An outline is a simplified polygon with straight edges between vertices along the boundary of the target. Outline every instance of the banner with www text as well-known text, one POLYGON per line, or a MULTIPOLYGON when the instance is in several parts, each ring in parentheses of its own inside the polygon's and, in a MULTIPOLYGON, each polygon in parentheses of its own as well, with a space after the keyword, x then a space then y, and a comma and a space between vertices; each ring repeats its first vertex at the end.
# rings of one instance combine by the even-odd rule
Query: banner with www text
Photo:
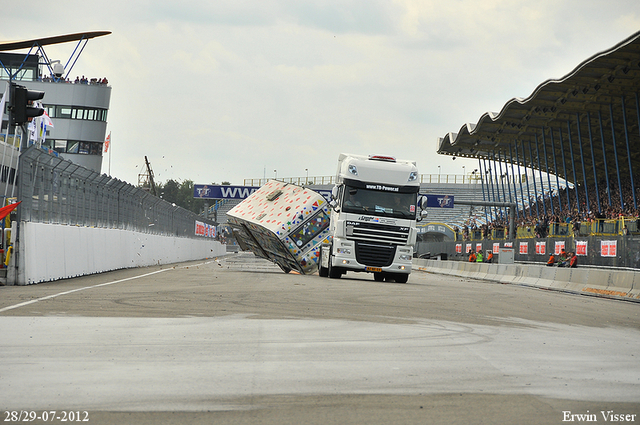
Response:
POLYGON ((196 184, 194 187, 194 198, 203 199, 245 199, 260 187, 250 186, 213 185, 204 185, 196 184))

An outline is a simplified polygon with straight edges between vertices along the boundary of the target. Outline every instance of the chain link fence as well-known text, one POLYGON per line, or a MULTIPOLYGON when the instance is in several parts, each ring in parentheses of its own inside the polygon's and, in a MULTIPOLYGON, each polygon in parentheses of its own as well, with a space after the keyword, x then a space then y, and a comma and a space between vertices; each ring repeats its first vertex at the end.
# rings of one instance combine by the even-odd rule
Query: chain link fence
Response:
POLYGON ((50 155, 47 151, 32 146, 21 154, 17 174, 18 200, 22 201, 18 213, 21 221, 102 228, 109 228, 161 235, 194 238, 203 237, 196 235, 196 222, 214 226, 214 222, 203 218, 192 212, 151 195, 147 191, 106 175, 92 171, 66 160, 50 155))

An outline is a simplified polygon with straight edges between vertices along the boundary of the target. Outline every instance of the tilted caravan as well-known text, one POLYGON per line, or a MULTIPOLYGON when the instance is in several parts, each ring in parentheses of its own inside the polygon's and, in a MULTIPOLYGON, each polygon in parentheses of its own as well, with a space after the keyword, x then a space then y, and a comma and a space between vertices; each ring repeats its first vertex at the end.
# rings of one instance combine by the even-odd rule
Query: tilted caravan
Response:
POLYGON ((228 212, 228 223, 232 228, 235 236, 242 249, 251 251, 256 255, 274 262, 286 273, 294 270, 302 274, 311 274, 317 271, 320 247, 323 242, 329 243, 330 206, 323 196, 313 190, 275 180, 270 180, 247 198, 228 212))

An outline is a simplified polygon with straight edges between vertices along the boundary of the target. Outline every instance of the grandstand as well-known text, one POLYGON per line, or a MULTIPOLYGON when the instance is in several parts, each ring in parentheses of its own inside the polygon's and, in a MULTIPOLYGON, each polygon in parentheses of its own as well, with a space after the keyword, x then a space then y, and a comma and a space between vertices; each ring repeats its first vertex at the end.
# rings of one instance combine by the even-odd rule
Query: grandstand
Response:
MULTIPOLYGON (((565 246, 582 257, 581 265, 640 267, 640 227, 640 195, 640 149, 640 31, 609 49, 596 54, 583 62, 563 78, 542 82, 527 99, 515 98, 506 103, 499 113, 488 112, 482 115, 477 124, 464 124, 458 133, 449 133, 439 140, 438 154, 455 157, 477 158, 480 174, 491 179, 506 177, 516 182, 522 169, 536 177, 522 189, 497 191, 499 184, 485 188, 485 195, 495 196, 494 201, 508 202, 511 194, 519 206, 517 240, 494 242, 495 239, 504 239, 504 234, 484 233, 480 238, 471 234, 468 239, 492 240, 474 245, 475 249, 500 246, 519 247, 515 252, 515 260, 540 262, 548 252, 565 246), (566 189, 560 181, 567 181, 566 189)), ((419 248, 435 252, 445 252, 464 257, 458 245, 423 246, 419 248)), ((497 229, 505 223, 500 216, 488 215, 490 229, 497 229)), ((466 249, 472 249, 471 244, 464 243, 466 249)))
MULTIPOLYGON (((535 89, 528 99, 515 98, 506 103, 499 113, 484 113, 477 124, 466 124, 456 133, 449 133, 439 140, 438 153, 444 155, 477 158, 481 168, 487 169, 487 163, 498 163, 501 171, 503 165, 508 175, 513 166, 525 168, 539 174, 547 173, 547 181, 563 179, 572 183, 574 190, 565 192, 566 199, 559 198, 554 201, 560 211, 571 212, 575 210, 585 220, 592 211, 638 215, 637 178, 640 165, 639 136, 640 104, 638 93, 640 86, 640 31, 610 49, 597 54, 582 63, 566 76, 558 80, 547 80, 535 89)), ((534 199, 540 199, 541 189, 534 186, 534 199)))

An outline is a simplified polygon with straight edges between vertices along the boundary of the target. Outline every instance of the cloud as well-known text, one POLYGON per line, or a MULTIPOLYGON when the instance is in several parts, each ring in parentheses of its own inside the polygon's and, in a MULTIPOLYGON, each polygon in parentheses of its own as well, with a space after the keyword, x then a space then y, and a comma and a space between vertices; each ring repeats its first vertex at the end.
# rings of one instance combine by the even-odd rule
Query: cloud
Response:
MULTIPOLYGON (((111 35, 89 41, 73 73, 108 78, 113 89, 107 127, 113 137, 111 174, 135 184, 138 170, 147 154, 161 182, 169 178, 206 183, 228 181, 237 184, 252 177, 294 176, 334 174, 338 153, 383 153, 416 160, 424 173, 461 172, 462 162, 435 155, 437 138, 479 118, 487 110, 498 110, 512 97, 527 97, 541 81, 563 76, 588 57, 617 43, 640 28, 640 6, 634 1, 583 0, 578 8, 573 1, 476 0, 442 1, 420 0, 329 0, 323 1, 275 0, 169 1, 101 2, 66 0, 44 14, 26 14, 16 1, 4 6, 0 39, 21 39, 98 29, 113 31, 111 35)), ((58 45, 46 50, 52 59, 67 59, 75 45, 58 45)))

